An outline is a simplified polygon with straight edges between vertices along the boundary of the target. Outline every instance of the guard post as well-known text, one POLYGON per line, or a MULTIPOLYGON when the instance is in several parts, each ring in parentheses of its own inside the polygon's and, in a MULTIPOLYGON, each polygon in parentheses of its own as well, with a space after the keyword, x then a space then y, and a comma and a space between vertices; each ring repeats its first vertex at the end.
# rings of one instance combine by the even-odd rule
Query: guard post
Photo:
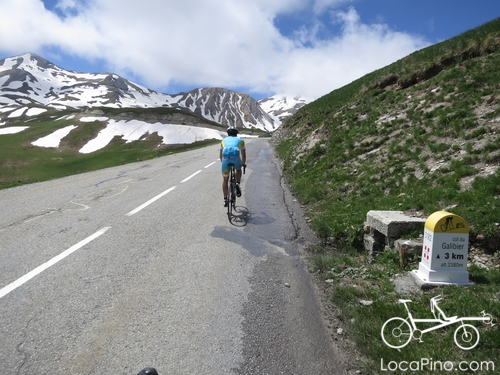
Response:
POLYGON ((425 223, 424 234, 424 239, 422 251, 422 258, 419 264, 419 269, 413 271, 416 277, 421 281, 427 284, 464 285, 468 285, 472 284, 469 280, 469 274, 467 268, 469 241, 469 227, 466 221, 459 216, 445 211, 438 211, 429 216, 425 223))

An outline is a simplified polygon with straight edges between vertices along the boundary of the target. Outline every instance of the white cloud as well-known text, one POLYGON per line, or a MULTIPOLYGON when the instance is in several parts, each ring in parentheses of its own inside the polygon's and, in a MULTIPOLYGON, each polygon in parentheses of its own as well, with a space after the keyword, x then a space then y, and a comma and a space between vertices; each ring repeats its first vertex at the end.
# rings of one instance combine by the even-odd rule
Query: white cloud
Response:
POLYGON ((367 25, 362 23, 354 8, 350 8, 347 12, 335 12, 335 19, 342 24, 342 31, 338 36, 329 40, 314 40, 314 33, 307 38, 314 44, 311 48, 296 48, 290 52, 289 64, 283 65, 283 73, 276 84, 280 92, 299 93, 304 96, 315 97, 327 93, 379 68, 389 64, 417 49, 422 48, 425 44, 424 40, 402 33, 394 32, 384 25, 367 25))
POLYGON ((40 0, 1 0, 0 5, 0 51, 11 54, 34 52, 51 59, 44 51, 56 46, 62 51, 84 59, 106 61, 108 70, 137 81, 150 88, 172 93, 176 85, 199 87, 207 86, 240 87, 252 92, 281 93, 318 97, 367 73, 390 63, 424 46, 426 41, 408 34, 393 32, 384 24, 364 25, 354 8, 343 11, 335 11, 341 5, 352 0, 182 0, 150 0, 146 1, 126 0, 61 0, 57 8, 64 16, 46 10, 40 0), (311 17, 332 12, 332 24, 321 23, 318 18, 310 27, 297 30, 292 39, 284 37, 274 25, 272 20, 280 14, 293 12, 310 13, 311 17), (318 30, 332 27, 341 25, 341 31, 327 40, 318 38, 318 30))
POLYGON ((314 0, 313 10, 315 14, 319 15, 320 14, 327 10, 331 9, 336 8, 347 3, 351 3, 355 1, 356 0, 314 0))
POLYGON ((59 0, 56 5, 55 8, 60 11, 60 12, 66 16, 74 15, 83 10, 84 10, 84 4, 81 3, 75 0, 59 0))
POLYGON ((41 1, 37 0, 4 0, 0 2, 0 49, 5 51, 26 52, 37 49, 44 43, 52 43, 53 30, 51 30, 51 26, 57 23, 58 19, 55 15, 45 10, 41 1))

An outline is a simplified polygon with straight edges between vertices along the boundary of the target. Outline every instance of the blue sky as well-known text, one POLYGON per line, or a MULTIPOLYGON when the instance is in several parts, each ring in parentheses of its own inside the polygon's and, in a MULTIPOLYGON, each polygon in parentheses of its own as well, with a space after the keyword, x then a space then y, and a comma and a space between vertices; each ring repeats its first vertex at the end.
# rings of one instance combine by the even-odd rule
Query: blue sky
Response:
POLYGON ((173 0, 0 0, 0 59, 32 51, 65 69, 81 72, 113 72, 143 86, 165 93, 174 94, 200 87, 222 87, 248 93, 257 99, 277 94, 282 94, 316 98, 426 46, 445 40, 500 17, 500 1, 494 0, 173 0))

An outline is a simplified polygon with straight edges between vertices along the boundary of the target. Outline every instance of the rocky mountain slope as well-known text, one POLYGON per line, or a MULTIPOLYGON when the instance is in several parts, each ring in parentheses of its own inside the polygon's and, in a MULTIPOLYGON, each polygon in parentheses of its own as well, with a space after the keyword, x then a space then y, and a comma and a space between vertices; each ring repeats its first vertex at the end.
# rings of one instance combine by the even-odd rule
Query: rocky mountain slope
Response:
POLYGON ((239 128, 245 128, 254 127, 269 131, 274 131, 282 123, 264 111, 257 101, 247 94, 243 93, 239 93, 221 88, 204 88, 190 91, 186 93, 181 93, 173 96, 169 106, 181 108, 186 108, 208 119, 226 126, 235 126, 239 128))
MULTIPOLYGON (((242 128, 253 128, 273 132, 281 123, 283 117, 271 116, 249 95, 220 88, 212 88, 198 89, 174 95, 159 93, 131 82, 115 74, 102 73, 98 74, 67 71, 32 53, 0 60, 0 123, 16 116, 20 108, 80 109, 86 107, 135 108, 178 108, 192 112, 223 125, 235 125, 242 128)), ((289 113, 288 109, 281 107, 272 110, 289 113)))

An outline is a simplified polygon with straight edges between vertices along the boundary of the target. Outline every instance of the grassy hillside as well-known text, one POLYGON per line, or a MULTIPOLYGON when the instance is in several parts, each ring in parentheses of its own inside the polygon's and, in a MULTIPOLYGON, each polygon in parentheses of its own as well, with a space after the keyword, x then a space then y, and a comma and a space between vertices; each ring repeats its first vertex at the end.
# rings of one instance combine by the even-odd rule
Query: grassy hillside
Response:
MULTIPOLYGON (((480 329, 481 341, 476 349, 468 351, 458 350, 453 341, 454 326, 424 336, 424 345, 414 341, 400 350, 391 349, 381 341, 380 330, 386 320, 396 316, 406 317, 404 308, 396 302, 400 298, 410 298, 414 317, 429 318, 429 298, 441 294, 445 302, 440 306, 451 315, 479 316, 482 309, 491 314, 497 324, 500 316, 500 18, 449 40, 414 53, 384 68, 367 75, 302 108, 273 135, 286 177, 322 240, 322 246, 310 248, 310 266, 328 297, 326 304, 331 327, 342 327, 344 333, 331 332, 338 344, 356 352, 362 360, 356 361, 356 354, 348 354, 350 370, 362 369, 367 374, 387 373, 387 362, 416 361, 426 358, 457 364, 461 361, 496 361, 497 371, 500 366, 500 325, 480 329), (374 259, 369 259, 363 246, 363 224, 369 210, 390 210, 407 211, 423 217, 442 209, 461 216, 470 224, 469 275, 475 285, 467 287, 441 287, 425 291, 400 292, 391 281, 396 277, 418 267, 420 254, 402 267, 396 249, 388 249, 374 259), (381 358, 386 361, 385 373, 381 367, 381 358)), ((434 371, 429 366, 418 373, 440 374, 448 371, 434 371)))
POLYGON ((414 53, 409 56, 335 91, 304 107, 281 127, 275 136, 286 174, 300 200, 308 206, 314 228, 326 239, 335 239, 336 243, 358 246, 362 223, 369 209, 406 210, 418 210, 428 214, 440 209, 453 207, 453 212, 464 217, 472 227, 474 233, 492 237, 496 235, 500 221, 500 175, 497 170, 500 163, 500 68, 500 18, 490 23, 455 38, 414 53))
MULTIPOLYGON (((28 183, 47 180, 103 168, 149 159, 205 145, 216 142, 209 140, 190 145, 160 145, 163 139, 155 133, 147 135, 137 141, 126 143, 121 137, 115 137, 109 145, 102 149, 88 154, 82 154, 78 152, 86 143, 95 138, 99 131, 106 127, 107 121, 99 121, 83 123, 77 121, 79 126, 63 139, 58 148, 45 148, 32 145, 33 142, 57 130, 74 124, 79 117, 94 116, 119 120, 140 120, 150 123, 178 124, 211 128, 223 131, 226 127, 206 119, 191 112, 168 108, 95 108, 89 109, 60 111, 50 110, 36 116, 24 116, 10 120, 5 114, 1 122, 7 122, 2 127, 24 126, 29 128, 18 133, 0 135, 0 189, 28 183), (71 119, 63 119, 63 117, 72 115, 71 119)), ((260 134, 267 133, 257 130, 248 130, 260 134)))

